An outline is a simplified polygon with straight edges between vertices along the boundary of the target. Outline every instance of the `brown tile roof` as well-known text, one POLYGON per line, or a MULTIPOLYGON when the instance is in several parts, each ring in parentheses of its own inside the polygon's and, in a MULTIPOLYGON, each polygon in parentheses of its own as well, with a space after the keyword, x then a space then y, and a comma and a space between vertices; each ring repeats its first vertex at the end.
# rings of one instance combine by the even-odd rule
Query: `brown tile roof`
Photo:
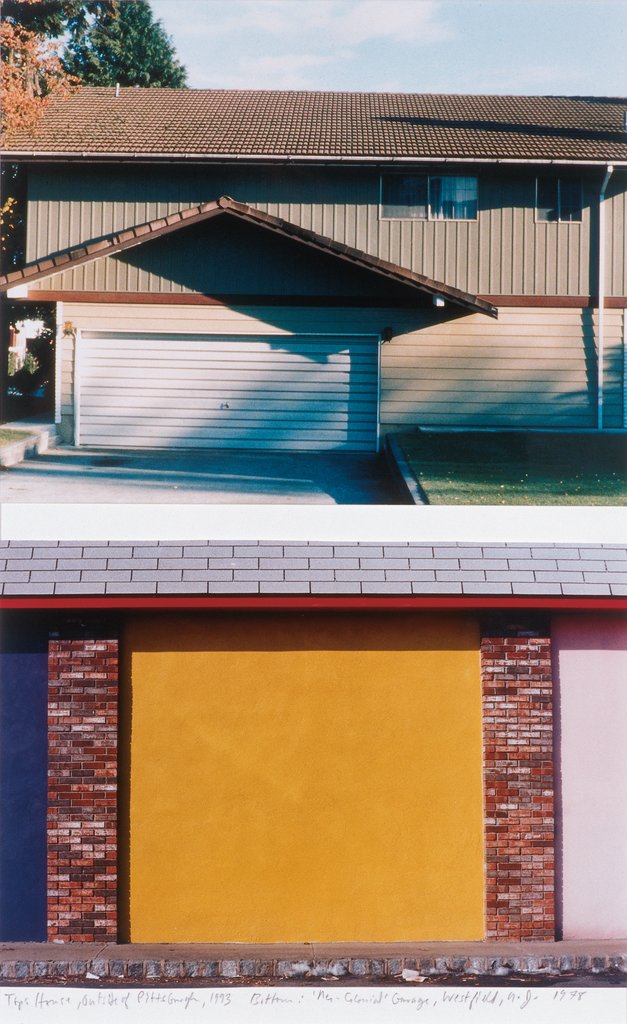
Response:
POLYGON ((110 234, 98 240, 83 243, 30 264, 22 269, 0 276, 0 292, 16 286, 31 283, 102 257, 108 256, 219 215, 228 215, 310 246, 317 250, 382 276, 395 283, 413 288, 423 294, 443 296, 454 304, 473 311, 497 317, 498 311, 492 304, 476 296, 345 245, 317 233, 223 196, 216 200, 110 234))
POLYGON ((20 130, 6 139, 5 149, 18 154, 87 154, 219 157, 233 155, 364 158, 521 159, 599 161, 627 161, 627 136, 623 121, 627 98, 542 96, 492 96, 232 90, 186 90, 122 88, 117 99, 113 88, 83 88, 68 99, 51 101, 34 135, 20 130))

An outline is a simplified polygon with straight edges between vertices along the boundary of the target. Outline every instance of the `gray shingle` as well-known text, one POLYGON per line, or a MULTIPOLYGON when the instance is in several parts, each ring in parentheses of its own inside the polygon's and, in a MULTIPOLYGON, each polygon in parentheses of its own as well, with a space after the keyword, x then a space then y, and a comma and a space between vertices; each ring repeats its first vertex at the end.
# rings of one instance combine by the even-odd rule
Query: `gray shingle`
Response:
POLYGON ((253 582, 258 581, 277 582, 283 580, 284 576, 282 570, 278 569, 272 570, 246 569, 242 569, 234 568, 234 581, 249 581, 253 582))
POLYGON ((353 595, 361 593, 361 587, 359 583, 336 582, 312 582, 310 589, 312 594, 344 595, 353 595))
POLYGON ((46 570, 44 571, 33 571, 31 574, 31 583, 42 582, 79 582, 81 579, 81 574, 79 570, 73 571, 46 570))
POLYGON ((561 585, 563 594, 572 596, 579 595, 586 596, 584 595, 597 596, 610 595, 610 589, 609 584, 604 585, 599 583, 597 584, 588 583, 574 584, 566 583, 561 585))
POLYGON ((231 582, 212 582, 207 584, 209 594, 255 594, 259 592, 259 584, 254 582, 236 581, 231 582))
POLYGON ((156 582, 146 582, 134 581, 125 583, 112 581, 106 584, 106 594, 131 595, 141 595, 156 594, 157 590, 157 586, 156 582))
POLYGON ((262 581, 259 586, 261 594, 300 594, 309 592, 309 585, 301 583, 284 581, 275 582, 271 581, 262 581))
POLYGON ((436 579, 441 582, 458 582, 484 581, 486 577, 484 571, 479 569, 475 570, 466 569, 458 571, 440 570, 436 570, 436 579))
MULTIPOLYGON (((202 565, 199 564, 186 566, 190 568, 228 569, 258 569, 258 559, 254 558, 238 558, 240 559, 231 558, 209 557, 207 566, 206 562, 202 565)), ((195 562, 201 560, 191 560, 195 562)))
POLYGON ((345 569, 358 570, 360 566, 358 558, 342 558, 336 559, 332 558, 312 557, 310 560, 310 567, 313 569, 331 569, 336 570, 345 569))
POLYGON ((412 584, 412 591, 414 595, 423 594, 449 594, 453 595, 462 593, 462 587, 461 583, 440 583, 436 582, 420 581, 412 584))
POLYGON ((73 582, 59 582, 54 584, 54 593, 60 595, 97 595, 105 593, 105 586, 104 582, 93 582, 89 583, 73 582))
POLYGON ((125 557, 121 558, 115 557, 108 559, 108 567, 112 569, 132 569, 133 571, 146 570, 156 570, 158 562, 157 558, 147 558, 139 557, 129 558, 125 557))
POLYGON ((83 552, 83 556, 87 558, 104 558, 102 557, 128 558, 132 557, 133 551, 132 546, 127 544, 112 545, 103 551, 103 546, 96 546, 93 543, 84 547, 83 552))
MULTIPOLYGON (((28 587, 28 596, 43 595, 52 595, 54 592, 54 583, 30 583, 28 587)), ((23 595, 25 591, 23 586, 18 583, 8 582, 4 584, 3 592, 5 596, 19 596, 23 595)))
POLYGON ((287 558, 283 557, 279 558, 275 556, 270 558, 262 557, 259 560, 259 570, 281 568, 284 570, 307 570, 308 566, 308 559, 302 558, 287 558))
POLYGON ((512 587, 514 594, 521 595, 559 595, 563 592, 560 583, 541 583, 535 582, 531 583, 523 582, 513 582, 512 587))
POLYGON ((531 547, 512 545, 503 545, 501 546, 483 546, 483 555, 487 558, 525 559, 531 559, 531 547))
MULTIPOLYGON (((132 572, 132 581, 157 582, 180 582, 182 579, 182 569, 176 569, 167 570, 163 569, 157 569, 143 570, 139 569, 132 572)), ((130 573, 128 578, 130 579, 130 573)))
POLYGON ((329 582, 334 580, 336 574, 331 570, 307 570, 287 569, 285 572, 285 580, 294 583, 299 582, 303 583, 308 582, 329 582))
POLYGON ((362 593, 367 594, 411 594, 411 585, 408 583, 392 583, 388 582, 374 583, 365 582, 361 584, 362 593))
POLYGON ((553 559, 534 559, 528 557, 526 558, 520 558, 508 559, 508 567, 514 571, 537 570, 553 571, 557 570, 557 562, 553 559))
POLYGON ((483 558, 483 551, 481 547, 475 546, 471 547, 459 545, 450 546, 434 546, 434 556, 440 558, 464 558, 466 559, 483 558))
POLYGON ((222 570, 184 570, 182 575, 183 581, 208 582, 224 582, 233 580, 233 570, 226 569, 222 570))
POLYGON ((505 583, 470 581, 462 581, 462 590, 464 594, 486 594, 495 595, 508 594, 512 593, 512 584, 505 583))
POLYGON ((176 569, 180 570, 187 569, 204 569, 208 567, 206 558, 186 558, 181 556, 180 558, 166 557, 158 557, 158 569, 162 570, 176 569))
POLYGON ((7 560, 6 571, 10 572, 15 571, 29 571, 33 569, 46 570, 55 570, 57 564, 55 560, 34 558, 21 558, 17 559, 12 557, 7 560))
POLYGON ((514 571, 510 570, 506 571, 492 571, 488 570, 486 573, 486 581, 498 581, 514 583, 515 582, 534 582, 534 573, 531 571, 514 571))
POLYGON ((193 542, 186 542, 183 548, 183 557, 191 557, 196 558, 201 557, 206 558, 210 557, 233 558, 233 546, 214 544, 208 543, 203 541, 196 544, 193 542))
POLYGON ((506 559, 496 559, 482 558, 479 565, 477 559, 468 559, 464 557, 460 559, 460 568, 463 570, 475 570, 479 568, 485 571, 490 570, 498 571, 499 570, 508 570, 508 563, 506 559))
POLYGON ((260 593, 259 584, 289 584, 272 591, 262 587, 263 592, 375 594, 441 593, 498 594, 502 593, 592 595, 618 594, 627 583, 627 561, 621 557, 627 549, 616 545, 581 548, 581 557, 573 557, 578 548, 568 545, 534 545, 534 557, 520 557, 523 546, 436 545, 352 543, 266 544, 199 542, 175 544, 149 542, 88 545, 15 542, 4 549, 11 555, 20 552, 19 559, 10 558, 0 572, 0 584, 10 596, 36 594, 38 585, 55 585, 57 594, 90 594, 113 593, 260 593), (55 558, 40 558, 41 552, 55 553, 55 558), (241 557, 230 557, 231 550, 241 551, 241 557), (212 558, 208 552, 228 552, 212 558), (507 552, 507 559, 497 556, 495 552, 507 552), (482 551, 491 552, 495 557, 483 557, 482 551), (587 557, 593 552, 604 557, 587 557), (77 557, 83 549, 87 555, 77 557))
POLYGON ((205 582, 196 582, 189 581, 185 582, 157 582, 157 594, 207 594, 209 584, 205 582))

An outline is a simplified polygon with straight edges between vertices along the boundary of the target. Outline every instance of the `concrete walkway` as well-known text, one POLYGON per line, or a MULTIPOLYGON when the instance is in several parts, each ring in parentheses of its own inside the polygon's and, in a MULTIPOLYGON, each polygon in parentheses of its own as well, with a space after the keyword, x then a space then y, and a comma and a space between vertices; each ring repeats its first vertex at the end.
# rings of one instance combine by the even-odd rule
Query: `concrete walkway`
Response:
POLYGON ((409 503, 409 499, 389 473, 385 456, 332 453, 275 453, 203 450, 183 451, 152 450, 143 452, 107 449, 80 449, 59 447, 16 466, 2 478, 2 502, 75 503, 207 503, 356 504, 392 504, 409 503))
POLYGON ((525 980, 533 984, 627 985, 627 939, 531 943, 476 942, 359 944, 355 943, 268 945, 232 944, 132 944, 120 945, 96 943, 41 944, 21 943, 0 945, 0 984, 97 983, 186 985, 332 983, 372 985, 393 984, 498 984, 525 980))

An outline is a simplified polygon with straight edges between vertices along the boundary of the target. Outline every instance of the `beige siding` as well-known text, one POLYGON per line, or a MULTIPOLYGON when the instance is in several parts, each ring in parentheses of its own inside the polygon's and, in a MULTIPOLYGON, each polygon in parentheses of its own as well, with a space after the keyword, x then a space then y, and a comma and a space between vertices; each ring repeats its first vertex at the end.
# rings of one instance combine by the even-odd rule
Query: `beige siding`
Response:
MULTIPOLYGON (((381 347, 381 432, 422 426, 525 427, 590 428, 596 426, 596 357, 594 339, 595 315, 589 310, 501 308, 498 322, 479 314, 453 316, 429 311, 308 307, 303 308, 200 306, 101 305, 65 302, 64 318, 82 330, 155 331, 275 335, 311 333, 379 334, 388 326, 393 330, 393 339, 381 347)), ((606 427, 621 427, 623 414, 623 310, 606 311, 606 427)), ((73 351, 67 338, 63 356, 62 401, 64 438, 69 440, 73 429, 72 412, 73 351)))
MULTIPOLYGON (((57 170, 34 169, 30 171, 27 259, 31 260, 86 240, 227 194, 260 209, 462 289, 481 294, 587 295, 595 292, 595 231, 599 177, 598 173, 585 182, 583 221, 579 224, 535 223, 535 175, 509 169, 499 174, 478 168, 480 184, 479 214, 476 222, 434 222, 387 220, 379 218, 379 177, 375 171, 310 169, 285 171, 237 168, 172 168, 113 170, 69 168, 61 176, 57 170)), ((99 289, 181 291, 176 281, 156 275, 145 280, 121 262, 102 261, 64 276, 64 286, 74 290, 99 289)), ((608 294, 627 295, 627 258, 625 254, 626 176, 617 172, 608 198, 608 294)))
POLYGON ((608 187, 606 220, 607 230, 607 273, 606 286, 608 295, 627 296, 627 171, 616 171, 608 187))

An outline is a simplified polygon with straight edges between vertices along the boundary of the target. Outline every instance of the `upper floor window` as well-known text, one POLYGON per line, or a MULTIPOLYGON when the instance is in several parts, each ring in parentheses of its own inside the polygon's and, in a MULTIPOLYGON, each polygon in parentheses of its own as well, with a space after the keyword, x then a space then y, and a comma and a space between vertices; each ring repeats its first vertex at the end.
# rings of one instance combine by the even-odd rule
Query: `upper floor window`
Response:
POLYGON ((536 182, 536 220, 542 222, 580 222, 582 218, 582 185, 580 179, 550 177, 537 177, 536 182))
POLYGON ((477 206, 478 186, 476 177, 466 176, 411 174, 388 174, 381 177, 381 216, 385 218, 398 219, 443 220, 477 220, 477 206))

